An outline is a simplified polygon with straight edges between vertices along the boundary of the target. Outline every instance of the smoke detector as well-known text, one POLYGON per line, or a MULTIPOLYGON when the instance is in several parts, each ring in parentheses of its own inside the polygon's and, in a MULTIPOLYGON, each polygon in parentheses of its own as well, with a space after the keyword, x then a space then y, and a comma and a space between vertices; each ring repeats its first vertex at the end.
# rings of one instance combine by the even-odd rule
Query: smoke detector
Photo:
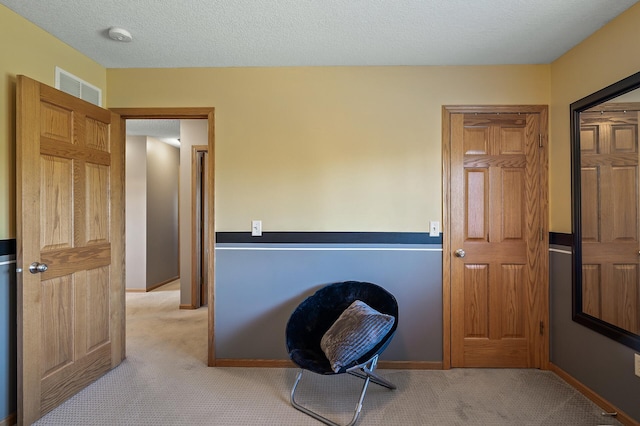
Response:
POLYGON ((108 30, 108 34, 110 38, 116 41, 123 42, 128 42, 132 41, 132 37, 129 31, 126 30, 122 28, 116 27, 112 27, 108 30))

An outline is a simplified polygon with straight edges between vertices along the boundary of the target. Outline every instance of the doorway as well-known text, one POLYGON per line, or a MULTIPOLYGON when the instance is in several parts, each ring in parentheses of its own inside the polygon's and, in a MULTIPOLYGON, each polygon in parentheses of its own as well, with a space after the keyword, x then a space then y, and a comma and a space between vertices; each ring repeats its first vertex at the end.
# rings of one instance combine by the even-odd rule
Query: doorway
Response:
POLYGON ((181 195, 179 174, 181 157, 180 136, 180 120, 162 119, 126 119, 125 159, 126 217, 125 231, 126 249, 126 292, 148 292, 180 279, 180 241, 179 208, 181 195))
POLYGON ((444 106, 443 112, 443 218, 445 237, 443 241, 443 367, 519 367, 548 368, 548 283, 547 118, 547 106, 488 106, 452 107, 444 106))
MULTIPOLYGON (((124 129, 126 119, 178 119, 182 120, 199 119, 207 119, 207 142, 206 146, 209 153, 214 153, 214 108, 115 108, 111 109, 120 115, 123 121, 122 125, 124 129)), ((207 362, 209 366, 215 366, 214 325, 214 305, 213 301, 215 284, 214 265, 214 203, 207 203, 206 208, 206 226, 207 230, 206 247, 207 260, 206 265, 206 272, 209 290, 206 299, 208 307, 207 319, 208 325, 208 340, 207 362)), ((213 155, 210 154, 207 164, 206 189, 206 197, 209 201, 214 199, 214 166, 213 155)))

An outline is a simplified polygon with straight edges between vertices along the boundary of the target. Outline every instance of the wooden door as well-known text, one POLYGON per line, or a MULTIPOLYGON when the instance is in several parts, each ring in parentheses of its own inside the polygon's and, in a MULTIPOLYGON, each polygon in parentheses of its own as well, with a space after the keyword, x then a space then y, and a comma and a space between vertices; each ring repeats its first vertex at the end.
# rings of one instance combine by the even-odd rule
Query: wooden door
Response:
POLYGON ((543 176, 541 138, 541 113, 512 114, 506 113, 494 114, 459 113, 450 115, 450 242, 448 246, 450 259, 451 335, 451 367, 542 367, 544 346, 542 338, 546 317, 547 274, 543 266, 545 235, 546 188, 542 186, 543 176))
POLYGON ((192 150, 192 229, 192 304, 196 309, 207 304, 208 296, 208 242, 207 240, 208 232, 207 226, 208 222, 207 205, 208 205, 207 190, 208 151, 206 145, 193 145, 192 150))
POLYGON ((588 111, 580 114, 581 120, 580 145, 581 149, 581 176, 582 260, 583 312, 636 334, 640 334, 640 311, 639 236, 640 228, 638 175, 638 114, 639 104, 616 108, 615 103, 601 106, 605 111, 588 111))
POLYGON ((18 276, 18 424, 30 424, 120 363, 124 356, 124 168, 124 150, 119 116, 23 76, 19 76, 17 86, 17 265, 22 271, 18 276), (31 273, 28 268, 33 262, 48 265, 46 271, 31 273))

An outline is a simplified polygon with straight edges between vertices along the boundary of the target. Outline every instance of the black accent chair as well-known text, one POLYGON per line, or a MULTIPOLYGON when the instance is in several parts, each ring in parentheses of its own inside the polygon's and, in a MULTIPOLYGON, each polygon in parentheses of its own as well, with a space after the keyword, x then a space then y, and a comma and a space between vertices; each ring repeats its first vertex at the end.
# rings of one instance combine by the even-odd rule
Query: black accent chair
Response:
POLYGON ((383 288, 373 283, 354 281, 329 284, 307 298, 296 308, 290 317, 286 327, 286 343, 290 359, 301 368, 291 391, 291 404, 297 409, 328 425, 340 426, 325 417, 297 403, 295 399, 295 392, 305 370, 322 375, 330 375, 347 373, 365 380, 350 426, 355 424, 361 411, 363 401, 370 381, 390 389, 396 389, 394 385, 374 372, 376 368, 379 355, 386 349, 396 330, 398 322, 398 306, 395 297, 383 288), (392 327, 374 347, 358 359, 334 372, 320 345, 322 337, 348 306, 356 300, 360 300, 381 313, 393 316, 395 320, 392 327))

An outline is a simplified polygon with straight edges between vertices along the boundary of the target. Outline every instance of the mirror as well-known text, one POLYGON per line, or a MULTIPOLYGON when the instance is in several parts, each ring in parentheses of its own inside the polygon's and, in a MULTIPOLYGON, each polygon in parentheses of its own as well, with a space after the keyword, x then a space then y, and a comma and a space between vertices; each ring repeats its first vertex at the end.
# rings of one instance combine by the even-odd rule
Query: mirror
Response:
POLYGON ((640 177, 638 135, 640 116, 640 72, 571 104, 572 186, 573 265, 573 320, 582 324, 636 350, 640 350, 640 177))

